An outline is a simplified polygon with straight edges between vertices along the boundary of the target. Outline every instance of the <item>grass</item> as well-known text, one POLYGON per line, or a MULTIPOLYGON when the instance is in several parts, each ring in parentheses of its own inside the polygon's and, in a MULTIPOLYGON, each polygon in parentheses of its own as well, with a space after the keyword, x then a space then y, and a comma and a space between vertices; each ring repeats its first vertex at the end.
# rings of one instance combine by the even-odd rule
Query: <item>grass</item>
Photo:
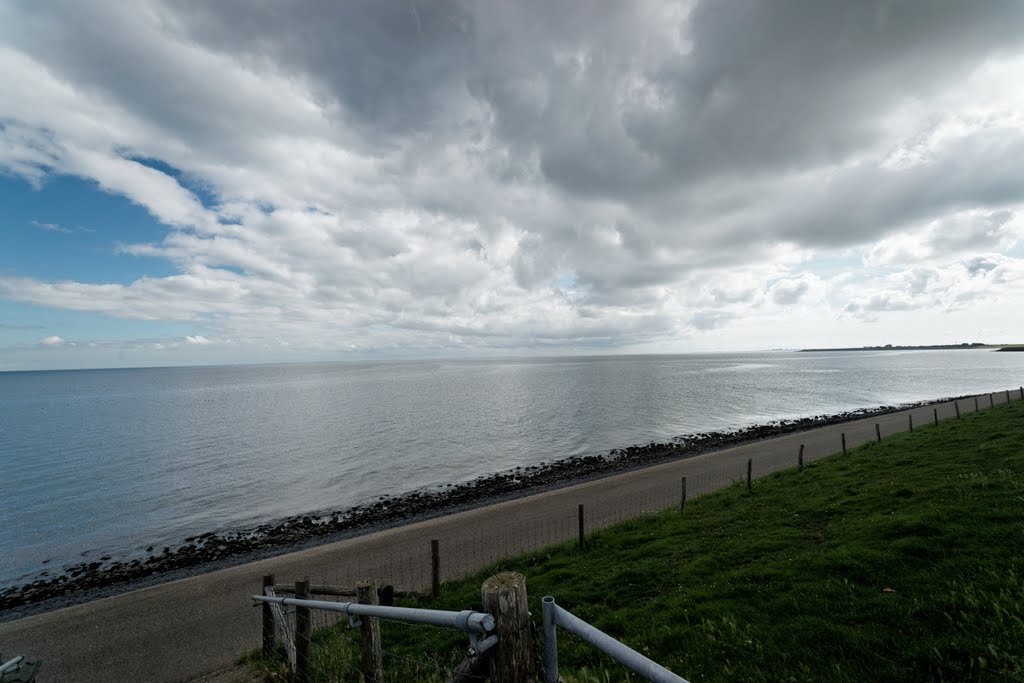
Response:
MULTIPOLYGON (((566 544, 499 563, 467 579, 446 585, 441 598, 402 602, 414 606, 459 610, 480 607, 479 585, 492 572, 514 570, 526 574, 532 612, 539 626, 541 596, 554 595, 560 605, 691 681, 1004 681, 1024 679, 1024 401, 899 435, 795 470, 757 480, 752 494, 739 485, 690 501, 684 516, 673 510, 636 519, 591 536, 584 550, 566 544)), ((443 681, 465 651, 468 641, 459 633, 384 622, 385 672, 389 681, 443 681)), ((624 669, 564 631, 559 634, 560 667, 568 683, 633 680, 624 669)), ((327 630, 316 635, 317 680, 358 680, 358 654, 349 640, 355 633, 327 630)), ((270 681, 282 675, 280 664, 254 659, 270 681)))

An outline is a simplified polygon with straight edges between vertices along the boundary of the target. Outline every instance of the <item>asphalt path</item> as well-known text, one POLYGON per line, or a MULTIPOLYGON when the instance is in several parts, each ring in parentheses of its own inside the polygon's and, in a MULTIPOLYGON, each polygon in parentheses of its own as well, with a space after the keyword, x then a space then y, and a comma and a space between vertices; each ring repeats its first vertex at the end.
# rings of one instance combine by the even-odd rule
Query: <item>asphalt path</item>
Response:
MULTIPOLYGON (((801 444, 806 462, 840 452, 842 433, 849 449, 876 439, 876 423, 883 436, 908 430, 911 417, 916 428, 931 424, 937 409, 939 420, 955 418, 955 404, 947 402, 810 430, 654 466, 249 563, 0 624, 0 651, 5 655, 24 654, 45 663, 37 680, 83 683, 117 681, 149 681, 173 683, 197 678, 230 666, 239 655, 258 646, 260 639, 260 610, 253 607, 249 596, 259 591, 262 575, 273 573, 281 583, 309 577, 315 582, 348 585, 372 575, 403 590, 430 585, 430 539, 438 539, 444 551, 444 578, 453 578, 483 567, 498 557, 521 552, 547 542, 574 537, 579 503, 586 506, 588 529, 679 500, 682 476, 687 478, 690 497, 744 478, 748 459, 754 461, 754 476, 794 465, 801 444)), ((1007 401, 1006 392, 978 397, 981 409, 1007 401)), ((960 399, 959 408, 965 414, 974 411, 974 399, 960 399)), ((1015 390, 1009 398, 1020 400, 1015 390)))

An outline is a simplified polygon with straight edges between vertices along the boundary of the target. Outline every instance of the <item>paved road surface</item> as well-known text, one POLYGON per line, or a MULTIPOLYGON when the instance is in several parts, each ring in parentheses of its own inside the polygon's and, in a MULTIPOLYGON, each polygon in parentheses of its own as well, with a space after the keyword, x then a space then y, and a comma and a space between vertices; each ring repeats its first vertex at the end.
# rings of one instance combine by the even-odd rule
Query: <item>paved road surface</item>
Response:
MULTIPOLYGON (((451 578, 487 564, 501 554, 509 555, 544 542, 574 537, 578 503, 586 504, 589 528, 678 500, 681 476, 686 476, 691 497, 744 476, 748 458, 754 458, 754 476, 795 464, 799 444, 804 444, 806 461, 838 452, 843 432, 850 448, 874 439, 876 422, 884 436, 908 428, 908 412, 917 428, 933 421, 933 407, 929 406, 762 441, 405 526, 110 597, 0 625, 0 651, 6 654, 22 653, 44 661, 39 682, 155 681, 173 683, 196 678, 229 666, 238 655, 259 645, 260 611, 252 607, 248 596, 259 590, 262 575, 275 572, 279 583, 310 576, 314 582, 351 585, 361 578, 373 575, 402 589, 429 585, 429 539, 439 539, 445 556, 444 575, 451 578)), ((940 420, 955 417, 953 403, 937 404, 940 420)), ((974 410, 973 399, 959 401, 964 414, 974 410)), ((1006 402, 1005 392, 993 395, 996 403, 1006 402)), ((981 409, 989 406, 989 395, 981 397, 981 409)))

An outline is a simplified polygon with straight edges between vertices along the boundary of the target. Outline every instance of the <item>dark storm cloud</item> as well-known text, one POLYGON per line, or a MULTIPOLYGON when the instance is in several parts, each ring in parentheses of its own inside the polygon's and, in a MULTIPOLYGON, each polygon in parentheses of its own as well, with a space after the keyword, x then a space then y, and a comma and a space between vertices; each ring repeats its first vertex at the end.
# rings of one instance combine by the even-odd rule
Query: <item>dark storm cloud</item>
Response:
MULTIPOLYGON (((898 102, 930 94, 966 76, 987 57, 1017 48, 1024 39, 1024 5, 1014 2, 991 3, 925 2, 700 2, 689 15, 663 25, 663 14, 634 8, 600 13, 589 3, 560 3, 551 11, 497 9, 504 39, 478 44, 479 61, 471 72, 472 91, 493 106, 503 136, 519 149, 538 153, 546 178, 565 189, 587 195, 634 199, 719 177, 732 178, 764 173, 776 174, 839 163, 879 141, 883 119, 898 102), (684 48, 674 39, 690 41, 684 48)), ((493 7, 478 5, 477 39, 486 38, 493 7)))
MULTIPOLYGON (((1024 4, 1018 2, 890 1, 839 3, 806 0, 697 2, 689 12, 684 4, 571 2, 517 3, 406 2, 338 3, 325 0, 197 3, 172 0, 174 30, 207 47, 257 63, 265 61, 316 84, 322 94, 363 130, 362 142, 382 153, 404 145, 404 172, 429 173, 438 146, 481 142, 489 182, 539 184, 571 196, 628 203, 634 216, 620 248, 645 261, 651 246, 693 238, 703 245, 751 239, 768 245, 779 240, 830 247, 867 241, 896 228, 963 205, 996 206, 1021 199, 1021 135, 1011 130, 1002 139, 968 140, 937 163, 906 174, 884 173, 875 163, 862 163, 817 186, 814 177, 774 188, 775 197, 754 187, 743 200, 763 216, 754 222, 741 205, 732 207, 735 215, 704 203, 709 184, 741 187, 842 165, 891 142, 884 128, 895 107, 946 90, 993 56, 1015 52, 1024 42, 1024 4), (703 227, 694 220, 709 212, 703 227)), ((550 261, 589 236, 544 225, 532 225, 542 250, 527 239, 517 270, 520 283, 530 286, 551 276, 550 261)), ((455 187, 417 200, 451 213, 486 214, 471 198, 473 188, 455 187)))
POLYGON ((801 0, 768 3, 752 1, 700 2, 690 17, 687 32, 694 44, 691 53, 669 57, 653 75, 657 89, 666 94, 667 108, 625 113, 626 127, 642 151, 664 161, 670 175, 685 178, 767 172, 775 173, 840 162, 877 139, 882 119, 897 102, 926 94, 970 73, 984 58, 1021 44, 1024 5, 1015 2, 965 3, 950 0, 943 2, 817 2, 801 0))
POLYGON ((256 61, 266 60, 317 82, 325 96, 338 101, 367 127, 385 132, 407 133, 429 127, 450 114, 450 98, 459 96, 471 44, 472 15, 456 2, 334 2, 330 0, 304 0, 282 3, 271 0, 227 0, 215 3, 169 1, 182 28, 190 38, 215 49, 256 61))

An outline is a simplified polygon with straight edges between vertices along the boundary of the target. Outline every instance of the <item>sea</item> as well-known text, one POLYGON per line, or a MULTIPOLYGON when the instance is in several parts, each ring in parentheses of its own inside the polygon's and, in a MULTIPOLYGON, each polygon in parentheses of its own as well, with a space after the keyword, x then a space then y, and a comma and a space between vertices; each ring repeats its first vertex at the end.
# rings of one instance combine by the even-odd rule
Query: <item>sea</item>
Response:
POLYGON ((180 546, 186 537, 212 531, 237 530, 300 514, 343 509, 386 495, 437 487, 523 466, 713 430, 729 430, 773 421, 1019 387, 1024 381, 1024 353, 1000 353, 984 349, 943 351, 769 352, 764 353, 339 363, 12 372, 0 373, 0 588, 20 584, 40 574, 108 555, 117 561, 147 556, 147 547, 180 546))

